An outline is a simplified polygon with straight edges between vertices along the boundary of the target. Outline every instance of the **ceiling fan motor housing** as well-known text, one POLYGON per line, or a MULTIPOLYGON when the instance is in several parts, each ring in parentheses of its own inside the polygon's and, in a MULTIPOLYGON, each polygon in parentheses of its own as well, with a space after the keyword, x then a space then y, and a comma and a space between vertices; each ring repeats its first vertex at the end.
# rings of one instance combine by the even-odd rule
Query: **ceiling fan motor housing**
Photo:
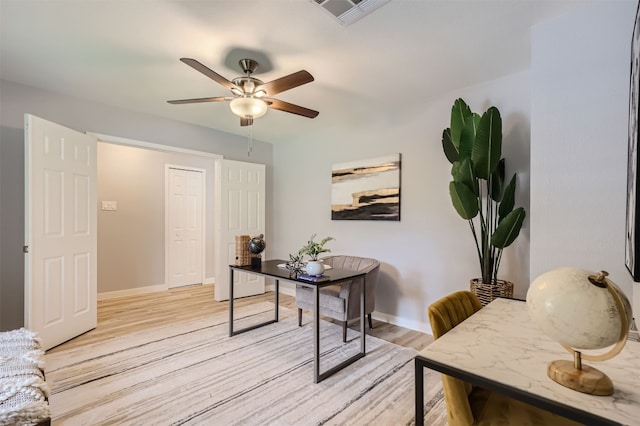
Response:
POLYGON ((246 58, 241 60, 240 59, 239 64, 242 70, 248 75, 254 73, 258 66, 258 62, 254 60, 246 58))

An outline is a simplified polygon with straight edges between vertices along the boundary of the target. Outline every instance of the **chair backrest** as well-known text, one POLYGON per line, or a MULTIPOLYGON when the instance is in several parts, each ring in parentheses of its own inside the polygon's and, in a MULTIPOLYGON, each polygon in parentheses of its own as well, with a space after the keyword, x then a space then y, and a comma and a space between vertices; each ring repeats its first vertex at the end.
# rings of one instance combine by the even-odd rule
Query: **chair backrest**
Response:
POLYGON ((483 307, 477 296, 469 291, 458 291, 438 300, 428 307, 428 311, 429 319, 435 340, 440 337, 452 329, 473 314, 483 307))
MULTIPOLYGON (((334 255, 321 258, 322 262, 335 268, 356 271, 362 271, 366 272, 366 305, 365 309, 367 314, 371 313, 375 308, 375 296, 378 280, 380 263, 377 259, 343 255, 334 255)), ((350 319, 359 316, 359 303, 350 303, 354 297, 344 293, 351 291, 351 285, 342 285, 341 296, 348 300, 347 313, 347 318, 350 319)), ((359 286, 359 279, 352 284, 359 286)), ((355 287, 358 290, 354 293, 359 295, 359 287, 355 287)))
MULTIPOLYGON (((483 307, 475 294, 468 291, 458 291, 434 302, 428 309, 429 320, 435 340, 451 330, 483 307)), ((442 379, 444 395, 447 408, 448 422, 449 426, 466 425, 473 425, 474 419, 468 397, 472 389, 470 384, 443 374, 442 379)))

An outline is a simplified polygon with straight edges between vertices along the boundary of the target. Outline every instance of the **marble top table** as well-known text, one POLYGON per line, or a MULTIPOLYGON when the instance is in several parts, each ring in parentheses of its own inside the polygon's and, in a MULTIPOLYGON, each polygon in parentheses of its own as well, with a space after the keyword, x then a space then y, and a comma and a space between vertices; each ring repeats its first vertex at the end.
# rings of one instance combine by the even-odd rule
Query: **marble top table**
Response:
POLYGON ((530 318, 525 302, 507 299, 496 299, 420 352, 415 362, 440 372, 506 395, 586 424, 613 424, 640 425, 640 342, 628 341, 621 353, 612 359, 602 362, 583 362, 602 371, 612 379, 615 393, 611 396, 594 396, 571 390, 551 380, 546 373, 548 362, 558 359, 573 360, 572 356, 557 343, 546 336, 530 318))

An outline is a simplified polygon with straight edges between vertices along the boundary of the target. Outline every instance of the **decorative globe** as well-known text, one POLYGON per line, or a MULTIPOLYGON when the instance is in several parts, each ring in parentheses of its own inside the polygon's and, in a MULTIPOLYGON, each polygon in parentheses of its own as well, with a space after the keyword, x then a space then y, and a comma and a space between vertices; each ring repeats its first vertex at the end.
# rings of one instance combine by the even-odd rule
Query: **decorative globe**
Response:
POLYGON ((263 234, 260 234, 259 236, 251 238, 249 241, 248 245, 248 249, 250 253, 255 254, 259 254, 263 252, 266 246, 266 244, 263 238, 263 234))
POLYGON ((591 271, 569 268, 559 268, 544 273, 534 280, 527 293, 527 305, 531 317, 546 335, 559 342, 577 349, 600 349, 610 346, 618 341, 623 320, 628 331, 630 325, 631 309, 629 301, 616 285, 608 279, 604 280, 617 291, 623 301, 624 315, 620 315, 616 302, 610 291, 591 282, 588 277, 599 275, 591 271))
POLYGON ((597 395, 612 395, 613 385, 608 377, 598 370, 589 366, 582 366, 582 359, 593 361, 603 361, 617 355, 624 347, 632 319, 631 305, 622 291, 611 281, 605 277, 609 274, 605 271, 598 273, 572 268, 559 268, 544 273, 534 280, 527 293, 526 302, 530 316, 546 335, 557 341, 568 351, 573 354, 573 361, 557 360, 550 363, 547 372, 550 378, 565 386, 581 392, 597 395), (606 348, 615 345, 605 353, 592 355, 582 354, 581 350, 596 350, 606 348))

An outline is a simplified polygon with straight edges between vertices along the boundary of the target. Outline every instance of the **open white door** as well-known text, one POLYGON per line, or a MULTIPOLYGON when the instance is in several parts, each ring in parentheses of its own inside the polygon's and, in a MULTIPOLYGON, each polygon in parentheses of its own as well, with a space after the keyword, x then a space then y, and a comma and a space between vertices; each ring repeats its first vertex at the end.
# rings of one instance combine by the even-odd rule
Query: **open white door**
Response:
MULTIPOLYGON (((226 160, 216 160, 216 173, 218 193, 216 195, 218 208, 216 216, 219 233, 217 237, 215 287, 215 299, 219 301, 229 299, 229 265, 235 263, 235 235, 252 235, 265 234, 265 165, 226 160)), ((235 272, 234 281, 234 297, 244 297, 257 294, 261 294, 265 292, 264 278, 251 274, 235 272)))
POLYGON ((97 251, 96 138, 31 115, 25 114, 25 327, 38 332, 45 350, 58 345, 96 327, 97 323, 97 251))

